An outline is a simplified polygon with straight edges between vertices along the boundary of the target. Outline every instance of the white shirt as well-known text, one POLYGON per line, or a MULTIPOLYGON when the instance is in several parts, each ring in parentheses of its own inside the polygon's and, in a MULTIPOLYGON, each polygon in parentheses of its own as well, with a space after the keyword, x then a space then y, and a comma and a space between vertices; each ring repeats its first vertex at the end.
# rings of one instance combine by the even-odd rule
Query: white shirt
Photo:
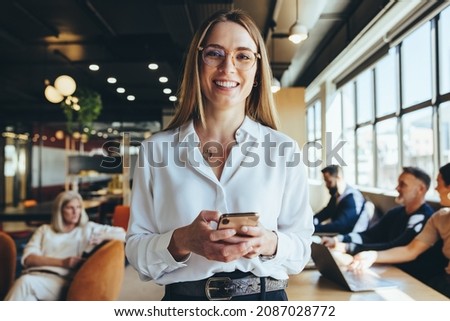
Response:
POLYGON ((307 176, 297 143, 285 135, 260 124, 246 117, 242 125, 236 132, 237 144, 232 149, 219 180, 204 160, 198 147, 199 138, 196 134, 192 121, 175 130, 157 133, 142 143, 134 174, 131 202, 131 214, 126 243, 127 258, 144 281, 152 279, 161 284, 204 279, 218 272, 249 271, 258 276, 269 276, 279 279, 287 279, 289 274, 298 274, 309 260, 311 237, 314 230, 312 219, 313 215, 309 203, 307 176), (222 212, 259 212, 261 224, 267 229, 275 231, 278 236, 278 248, 274 259, 263 262, 258 258, 249 259, 243 258, 227 263, 211 261, 193 252, 186 261, 177 262, 167 249, 173 232, 176 228, 190 224, 202 210, 216 210, 222 212))

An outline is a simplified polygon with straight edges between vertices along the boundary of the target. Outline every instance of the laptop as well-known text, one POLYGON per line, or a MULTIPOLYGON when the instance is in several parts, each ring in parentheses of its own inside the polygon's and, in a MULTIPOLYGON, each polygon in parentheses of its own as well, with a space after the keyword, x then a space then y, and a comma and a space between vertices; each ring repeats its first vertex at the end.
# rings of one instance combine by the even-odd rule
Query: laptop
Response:
POLYGON ((391 288, 396 287, 395 283, 389 281, 381 278, 377 274, 372 271, 368 270, 361 273, 355 273, 344 268, 340 268, 338 264, 329 249, 325 245, 316 243, 313 242, 311 246, 312 252, 311 256, 318 270, 324 277, 337 283, 346 289, 353 292, 372 291, 382 288, 391 288))

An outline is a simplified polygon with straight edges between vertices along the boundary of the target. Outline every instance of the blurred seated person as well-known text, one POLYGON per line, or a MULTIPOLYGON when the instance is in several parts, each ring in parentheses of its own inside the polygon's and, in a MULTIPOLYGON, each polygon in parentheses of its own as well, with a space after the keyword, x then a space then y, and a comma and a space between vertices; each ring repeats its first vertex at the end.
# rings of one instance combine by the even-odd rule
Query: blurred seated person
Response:
POLYGON ((446 261, 446 267, 440 271, 441 272, 428 281, 427 284, 443 294, 450 298, 450 162, 439 169, 436 189, 439 195, 441 204, 446 207, 442 208, 432 215, 421 232, 409 243, 405 245, 381 251, 364 251, 356 254, 350 267, 354 270, 359 270, 368 268, 374 263, 393 263, 410 262, 429 249, 435 244, 442 241, 442 245, 441 249, 446 261))
MULTIPOLYGON (((322 243, 331 248, 337 250, 354 255, 359 252, 369 250, 383 250, 398 246, 402 246, 408 244, 423 228, 427 220, 430 218, 434 211, 432 207, 426 203, 425 196, 429 188, 431 180, 428 174, 416 167, 404 167, 402 172, 398 178, 398 184, 396 188, 398 195, 395 199, 396 203, 401 205, 390 210, 373 226, 367 230, 359 233, 340 234, 334 237, 322 237, 322 243)), ((398 266, 420 280, 424 280, 430 277, 430 269, 426 268, 427 264, 432 262, 430 259, 430 254, 417 261, 398 266)))
POLYGON ((90 221, 84 209, 82 197, 76 191, 67 191, 59 194, 53 204, 51 223, 42 225, 35 231, 25 248, 21 261, 24 268, 21 275, 16 281, 4 300, 32 301, 37 300, 59 300, 64 299, 66 290, 70 283, 73 274, 85 259, 81 257, 83 253, 91 251, 95 246, 106 240, 115 239, 126 241, 124 228, 98 224, 90 221))
POLYGON ((330 193, 331 197, 326 207, 314 215, 315 233, 338 233, 343 234, 351 232, 364 208, 365 199, 359 190, 354 188, 345 182, 342 168, 337 165, 329 165, 321 170, 326 186, 330 193))

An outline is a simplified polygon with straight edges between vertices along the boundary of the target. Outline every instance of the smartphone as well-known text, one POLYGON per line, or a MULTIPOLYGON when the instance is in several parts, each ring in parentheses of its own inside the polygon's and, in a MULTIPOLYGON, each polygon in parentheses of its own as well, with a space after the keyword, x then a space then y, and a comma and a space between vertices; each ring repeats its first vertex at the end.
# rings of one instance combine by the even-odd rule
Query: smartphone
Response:
POLYGON ((243 213, 226 213, 221 215, 218 222, 217 229, 234 229, 239 231, 242 226, 257 226, 258 222, 259 216, 256 212, 247 212, 243 213))

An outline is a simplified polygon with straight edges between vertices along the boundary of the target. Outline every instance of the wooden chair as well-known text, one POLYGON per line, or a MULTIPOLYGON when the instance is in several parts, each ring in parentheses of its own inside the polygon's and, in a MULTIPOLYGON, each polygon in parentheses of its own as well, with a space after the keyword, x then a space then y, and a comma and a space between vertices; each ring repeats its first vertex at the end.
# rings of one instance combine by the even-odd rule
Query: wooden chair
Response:
POLYGON ((114 211, 112 219, 112 225, 121 227, 125 229, 126 232, 126 229, 127 231, 130 214, 130 207, 125 205, 117 205, 114 210, 114 211))
POLYGON ((112 301, 117 300, 122 286, 125 269, 125 260, 124 243, 119 240, 111 240, 94 252, 83 264, 76 273, 70 285, 67 293, 66 300, 73 301, 112 301))
POLYGON ((16 246, 14 241, 11 236, 4 232, 0 231, 0 301, 3 300, 7 293, 11 287, 15 280, 16 261, 17 255, 16 246))

